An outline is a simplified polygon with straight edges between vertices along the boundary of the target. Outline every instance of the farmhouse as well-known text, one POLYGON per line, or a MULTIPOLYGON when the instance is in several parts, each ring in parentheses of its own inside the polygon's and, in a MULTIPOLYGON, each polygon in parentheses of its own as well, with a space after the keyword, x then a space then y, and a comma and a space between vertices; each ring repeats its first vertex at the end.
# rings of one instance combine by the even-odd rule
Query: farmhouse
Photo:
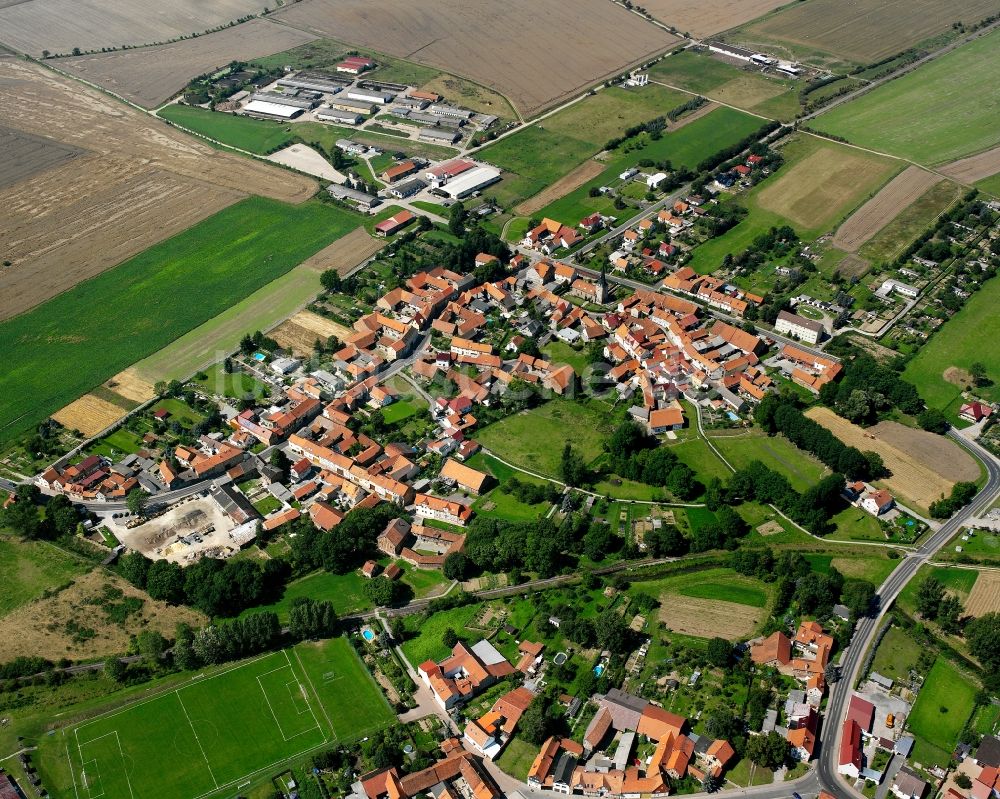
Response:
POLYGON ((440 472, 441 477, 453 481, 462 488, 479 495, 489 479, 488 475, 449 458, 445 462, 440 472))
POLYGON ((460 158, 441 163, 425 171, 424 177, 431 185, 440 185, 476 167, 476 163, 467 159, 460 158))
POLYGON ((790 335, 812 344, 817 344, 825 333, 825 329, 821 323, 783 310, 779 312, 775 324, 775 332, 790 335))
POLYGON ((859 502, 860 507, 875 516, 879 516, 883 514, 894 507, 894 499, 888 491, 882 490, 875 490, 864 495, 859 502))
POLYGON ((375 67, 375 62, 369 58, 358 56, 352 56, 345 59, 336 65, 336 71, 354 75, 358 75, 375 67))
POLYGON ((500 753, 515 731, 519 720, 534 698, 534 694, 525 687, 519 687, 499 697, 490 710, 477 719, 469 722, 465 729, 464 738, 481 755, 493 759, 500 753))
POLYGON ((550 218, 544 218, 539 225, 527 232, 523 241, 523 246, 539 250, 546 254, 550 254, 552 250, 562 247, 569 248, 582 241, 582 237, 572 228, 550 218))
POLYGON ((993 412, 993 408, 978 401, 973 401, 962 405, 959 411, 959 417, 973 423, 977 423, 989 418, 993 412))
POLYGON ((460 503, 425 494, 416 494, 413 509, 416 516, 427 519, 432 519, 463 527, 473 515, 470 508, 460 503))
POLYGON ((376 224, 374 228, 376 236, 385 237, 392 235, 413 222, 416 217, 410 211, 402 210, 390 218, 376 224))
POLYGON ((391 184, 415 173, 418 168, 415 162, 411 160, 404 160, 383 171, 380 176, 384 182, 391 184))
POLYGON ((647 425, 647 429, 650 435, 659 435, 671 430, 675 430, 683 428, 684 420, 682 409, 675 405, 675 406, 658 409, 650 411, 647 425))
POLYGON ((450 656, 439 663, 429 660, 418 665, 418 673, 421 679, 430 689, 435 699, 443 709, 448 710, 471 698, 497 681, 513 673, 515 668, 486 640, 481 640, 470 648, 461 641, 455 645, 450 656))
POLYGON ((808 352, 800 348, 789 345, 785 345, 781 351, 780 356, 781 360, 790 364, 789 368, 782 367, 783 371, 795 382, 817 394, 822 386, 839 376, 842 370, 841 364, 826 357, 808 352))

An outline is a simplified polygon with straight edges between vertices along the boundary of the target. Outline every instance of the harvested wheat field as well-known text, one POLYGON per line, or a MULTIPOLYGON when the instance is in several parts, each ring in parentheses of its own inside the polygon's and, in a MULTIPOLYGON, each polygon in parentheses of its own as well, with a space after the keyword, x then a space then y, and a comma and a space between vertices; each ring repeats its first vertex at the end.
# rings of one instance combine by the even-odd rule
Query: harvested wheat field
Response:
POLYGON ((137 374, 134 369, 130 367, 111 378, 102 385, 127 400, 141 404, 155 397, 154 385, 137 374))
POLYGON ((359 226, 352 232, 332 243, 302 263, 298 268, 311 270, 317 273, 333 269, 343 276, 382 249, 385 245, 385 240, 372 237, 364 228, 359 226))
POLYGON ((735 640, 751 636, 766 614, 764 609, 727 601, 689 597, 673 594, 662 597, 659 618, 671 631, 702 638, 724 637, 728 640, 735 640))
POLYGON ((978 576, 970 594, 965 604, 965 612, 975 617, 979 617, 991 612, 1000 612, 1000 571, 983 569, 979 571, 978 576))
POLYGON ((325 342, 331 336, 335 336, 342 341, 355 332, 347 328, 310 311, 303 310, 297 313, 269 332, 268 335, 276 340, 282 348, 290 349, 298 355, 312 355, 315 340, 319 339, 325 342))
POLYGON ((193 77, 220 69, 233 61, 247 61, 291 49, 315 39, 313 35, 263 19, 253 19, 241 24, 210 34, 173 43, 144 48, 74 57, 59 61, 58 66, 147 108, 157 107, 181 91, 193 77))
POLYGON ((559 199, 583 185, 603 172, 606 166, 598 161, 588 160, 549 186, 541 192, 527 199, 514 208, 514 212, 519 215, 529 216, 544 208, 551 203, 559 199))
POLYGON ((787 0, 704 0, 698 3, 692 3, 687 0, 643 0, 643 8, 655 18, 683 33, 699 38, 723 31, 751 21, 787 3, 787 0))
POLYGON ((184 622, 196 627, 206 623, 205 617, 196 611, 151 600, 145 594, 114 574, 99 568, 73 581, 71 585, 53 596, 37 600, 16 610, 0 619, 0 639, 5 642, 5 657, 38 656, 55 661, 64 657, 75 659, 98 658, 127 651, 131 637, 144 630, 154 630, 172 638, 177 622, 184 622), (127 614, 123 623, 112 619, 121 618, 126 597, 142 601, 137 611, 127 614))
POLYGON ((127 410, 108 401, 90 394, 86 394, 53 414, 52 418, 70 430, 78 430, 87 438, 94 436, 127 415, 127 410))
POLYGON ((919 509, 928 507, 930 503, 949 493, 955 481, 979 479, 979 469, 975 461, 956 444, 945 437, 906 427, 895 422, 882 422, 867 430, 851 423, 824 407, 811 407, 805 414, 828 429, 843 442, 862 451, 873 451, 879 454, 892 475, 878 482, 906 504, 915 504, 919 509))
POLYGON ((963 183, 970 184, 989 177, 1000 172, 1000 146, 953 162, 940 167, 939 171, 963 183))
POLYGON ((855 252, 933 186, 941 181, 940 177, 917 166, 910 166, 894 178, 875 195, 850 216, 837 230, 832 241, 834 247, 849 252, 855 252))
POLYGON ((251 193, 289 202, 308 200, 317 187, 314 180, 235 155, 220 152, 102 94, 33 64, 6 59, 0 61, 0 117, 9 128, 85 151, 70 160, 0 190, 0 250, 13 265, 0 273, 0 320, 15 316, 173 235, 251 193))
POLYGON ((85 51, 131 44, 153 44, 186 35, 197 34, 248 15, 260 13, 268 4, 268 0, 172 0, 168 4, 155 0, 116 0, 112 3, 101 0, 30 0, 26 2, 0 3, 0 41, 18 51, 38 56, 45 50, 58 54, 68 55, 76 46, 85 51))
POLYGON ((748 25, 730 38, 735 43, 759 44, 763 47, 772 46, 771 55, 793 57, 795 53, 804 54, 813 49, 858 63, 867 64, 898 53, 927 38, 947 31, 956 20, 963 20, 967 25, 981 20, 997 11, 995 0, 958 0, 945 4, 931 0, 811 0, 805 3, 789 3, 786 8, 757 22, 748 25))
POLYGON ((345 183, 347 178, 330 164, 325 157, 312 148, 302 143, 297 143, 266 156, 267 160, 289 167, 324 180, 341 183, 345 183))
POLYGON ((280 9, 275 16, 290 25, 311 33, 370 48, 469 78, 506 96, 521 113, 529 116, 578 93, 581 89, 616 75, 677 43, 677 38, 608 0, 575 0, 570 10, 561 0, 510 0, 501 4, 487 0, 416 0, 404 4, 394 0, 303 0, 280 9))
POLYGON ((53 141, 49 139, 0 126, 0 151, 5 155, 0 167, 0 189, 6 188, 35 175, 56 167, 85 152, 79 148, 53 141))

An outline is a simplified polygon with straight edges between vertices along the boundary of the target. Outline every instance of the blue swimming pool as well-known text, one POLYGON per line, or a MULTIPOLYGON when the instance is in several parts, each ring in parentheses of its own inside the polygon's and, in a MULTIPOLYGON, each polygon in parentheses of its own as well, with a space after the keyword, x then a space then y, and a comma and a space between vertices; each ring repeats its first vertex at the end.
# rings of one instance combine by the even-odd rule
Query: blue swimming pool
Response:
POLYGON ((738 421, 740 417, 736 414, 732 412, 727 412, 727 415, 731 421, 738 421))
POLYGON ((373 641, 375 638, 375 634, 370 628, 366 628, 362 630, 362 635, 365 640, 369 642, 373 641))
POLYGON ((602 663, 595 666, 593 670, 595 675, 600 678, 606 666, 602 663))
POLYGON ((253 359, 259 362, 262 362, 266 360, 266 355, 262 353, 257 352, 252 355, 253 359))

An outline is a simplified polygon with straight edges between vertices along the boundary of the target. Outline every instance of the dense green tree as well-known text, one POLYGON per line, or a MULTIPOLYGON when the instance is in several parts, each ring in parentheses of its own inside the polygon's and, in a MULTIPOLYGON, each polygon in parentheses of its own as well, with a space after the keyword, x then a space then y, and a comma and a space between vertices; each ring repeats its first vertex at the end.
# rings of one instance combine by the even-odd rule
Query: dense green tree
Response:
POLYGON ((992 612, 973 619, 965 626, 965 634, 971 654, 977 658, 987 671, 994 673, 1000 672, 1000 614, 992 612))
POLYGON ((146 505, 147 496, 143 490, 138 488, 134 488, 126 495, 126 507, 133 515, 138 516, 142 515, 146 505))
POLYGON ((747 758, 759 766, 773 770, 785 765, 789 761, 790 755, 790 745, 784 737, 775 731, 764 734, 751 736, 747 742, 745 753, 747 758))
POLYGON ((375 606, 390 606, 395 602, 398 596, 398 584, 384 576, 377 576, 368 582, 366 586, 366 594, 375 606))
POLYGON ((551 716, 546 712, 545 703, 542 697, 538 697, 532 701, 522 715, 518 725, 520 735, 527 742, 534 745, 540 745, 551 735, 553 728, 553 722, 551 716))
POLYGON ((104 661, 104 675, 115 682, 120 683, 125 680, 127 672, 127 666, 119 657, 110 657, 104 661))
POLYGON ((931 432, 942 434, 946 433, 950 427, 950 424, 943 412, 935 408, 927 408, 919 413, 917 420, 922 429, 931 432))
POLYGON ((147 577, 152 561, 140 552, 136 551, 129 551, 120 557, 118 564, 119 573, 131 584, 141 589, 146 589, 147 577))
POLYGON ((450 650, 455 647, 459 640, 458 634, 451 626, 445 629, 442 635, 442 644, 450 650))
POLYGON ((873 607, 877 589, 870 581, 858 579, 851 579, 845 581, 841 594, 841 601, 851 612, 853 618, 858 618, 869 615, 873 607))
POLYGON ((465 231, 465 223, 467 216, 466 210, 463 203, 460 201, 453 204, 450 211, 449 220, 449 230, 453 236, 462 238, 465 231))
POLYGON ((307 597, 296 597, 292 602, 289 614, 289 631, 292 637, 299 639, 303 639, 330 637, 336 633, 337 617, 332 604, 329 600, 318 601, 307 597))
POLYGON ((443 574, 446 579, 461 581, 467 579, 471 571, 472 564, 464 553, 460 552, 451 552, 445 559, 443 566, 443 574))
POLYGON ((613 610, 609 609, 597 617, 594 625, 597 644, 602 648, 617 654, 622 654, 628 651, 630 644, 630 632, 621 616, 613 610))
POLYGON ((144 630, 137 635, 136 640, 136 647, 139 653, 145 657, 148 661, 155 664, 162 658, 167 648, 167 642, 163 635, 154 630, 144 630))
POLYGON ((944 585, 937 579, 929 575, 922 581, 918 587, 916 605, 917 610, 920 615, 931 620, 936 619, 939 612, 940 606, 945 594, 944 585))
POLYGON ((720 637, 715 637, 709 640, 706 651, 706 656, 709 662, 714 666, 722 668, 729 666, 732 655, 733 648, 731 643, 725 639, 720 637))

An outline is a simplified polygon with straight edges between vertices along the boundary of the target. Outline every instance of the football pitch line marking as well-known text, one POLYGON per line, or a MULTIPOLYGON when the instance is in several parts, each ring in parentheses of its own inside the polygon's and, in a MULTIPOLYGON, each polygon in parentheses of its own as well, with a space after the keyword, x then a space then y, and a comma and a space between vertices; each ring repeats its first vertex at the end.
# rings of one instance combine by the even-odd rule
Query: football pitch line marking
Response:
POLYGON ((176 698, 180 704, 201 752, 212 779, 215 784, 216 788, 220 787, 215 777, 208 759, 203 748, 195 728, 180 696, 180 688, 174 691, 176 698))
MULTIPOLYGON (((124 753, 117 729, 83 742, 79 741, 78 730, 76 734, 81 765, 81 781, 91 799, 98 799, 106 794, 100 771, 97 765, 98 761, 95 757, 87 762, 83 760, 82 747, 113 735, 118 748, 121 765, 121 770, 129 790, 130 796, 134 799, 134 794, 126 766, 124 753), (89 765, 94 764, 93 768, 96 772, 101 789, 100 793, 95 794, 90 790, 90 786, 86 776, 89 765)), ((75 787, 75 776, 74 778, 74 789, 75 787)))
POLYGON ((71 776, 73 781, 74 793, 76 799, 79 799, 79 792, 77 787, 76 774, 76 770, 73 764, 70 751, 68 736, 66 736, 64 731, 64 741, 66 750, 67 758, 69 764, 71 776))
MULTIPOLYGON (((302 663, 298 652, 293 649, 295 655, 301 671, 307 683, 308 683, 327 722, 334 742, 338 741, 339 737, 330 718, 324 705, 320 699, 319 695, 314 686, 308 672, 302 663)), ((288 658, 286 649, 286 658, 288 658)), ((324 731, 324 739, 326 735, 324 731)))
MULTIPOLYGON (((305 699, 308 708, 312 716, 315 726, 321 733, 324 743, 329 739, 321 726, 312 707, 312 702, 309 700, 308 695, 301 683, 298 683, 305 699)), ((287 649, 283 650, 286 661, 293 676, 298 681, 296 674, 287 649)), ((307 671, 300 665, 303 676, 307 676, 307 671)), ((316 701, 319 702, 319 696, 315 695, 316 701)))

